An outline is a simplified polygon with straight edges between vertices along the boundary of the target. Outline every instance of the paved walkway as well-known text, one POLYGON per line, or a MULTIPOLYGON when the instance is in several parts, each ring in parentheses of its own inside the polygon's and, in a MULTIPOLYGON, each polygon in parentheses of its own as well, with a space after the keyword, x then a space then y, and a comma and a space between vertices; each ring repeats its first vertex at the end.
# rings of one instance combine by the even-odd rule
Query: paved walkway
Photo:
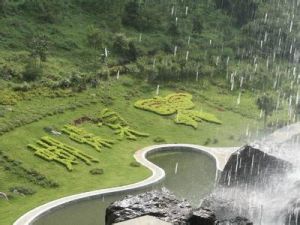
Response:
POLYGON ((150 216, 145 216, 141 217, 134 219, 119 223, 112 224, 115 225, 172 225, 172 224, 158 219, 154 217, 150 216))
POLYGON ((70 196, 66 197, 47 203, 32 210, 25 214, 16 221, 13 225, 30 225, 36 220, 45 214, 57 208, 62 207, 73 202, 80 201, 84 199, 99 197, 104 196, 108 194, 126 192, 130 190, 139 189, 152 185, 159 182, 163 180, 165 176, 164 170, 154 164, 146 159, 146 156, 150 153, 155 152, 166 151, 170 151, 171 148, 189 148, 190 150, 208 154, 210 156, 214 159, 216 163, 217 173, 223 170, 226 163, 231 154, 239 148, 211 148, 202 146, 186 144, 168 144, 166 145, 157 145, 148 147, 143 149, 136 152, 134 156, 137 161, 152 171, 152 176, 148 178, 143 181, 133 184, 119 187, 112 188, 93 191, 70 196))

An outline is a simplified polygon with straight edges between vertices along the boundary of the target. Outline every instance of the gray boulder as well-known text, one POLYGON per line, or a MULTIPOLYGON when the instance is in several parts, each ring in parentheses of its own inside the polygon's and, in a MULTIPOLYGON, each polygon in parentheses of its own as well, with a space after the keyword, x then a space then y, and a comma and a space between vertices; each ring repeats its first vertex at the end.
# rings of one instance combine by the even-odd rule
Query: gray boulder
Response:
POLYGON ((106 209, 106 213, 105 224, 108 225, 115 223, 121 222, 139 217, 148 215, 153 216, 167 222, 169 222, 175 225, 177 224, 183 225, 187 223, 192 214, 192 208, 190 204, 185 200, 179 201, 172 193, 165 189, 161 191, 157 191, 157 190, 144 193, 134 196, 129 195, 122 200, 113 203, 106 209))

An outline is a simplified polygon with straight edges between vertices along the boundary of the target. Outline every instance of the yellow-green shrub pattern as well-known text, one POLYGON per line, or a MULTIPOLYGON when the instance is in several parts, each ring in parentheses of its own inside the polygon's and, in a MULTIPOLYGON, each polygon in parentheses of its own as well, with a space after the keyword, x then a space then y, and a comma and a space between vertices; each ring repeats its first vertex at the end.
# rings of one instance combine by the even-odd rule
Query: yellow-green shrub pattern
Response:
POLYGON ((50 161, 54 161, 61 164, 66 167, 69 171, 73 171, 73 165, 78 164, 77 158, 78 159, 79 159, 88 165, 99 162, 96 158, 93 157, 88 155, 81 151, 71 146, 67 145, 48 136, 46 136, 41 138, 41 140, 37 141, 37 145, 33 145, 31 144, 27 147, 34 151, 35 151, 35 155, 40 157, 45 160, 50 161))
POLYGON ((83 144, 87 144, 91 146, 100 152, 103 147, 111 148, 114 143, 114 141, 112 140, 105 139, 101 137, 95 135, 91 133, 89 133, 85 130, 72 125, 65 125, 62 131, 68 135, 70 139, 76 142, 83 144))
POLYGON ((128 123, 121 115, 114 111, 107 108, 106 108, 102 110, 97 119, 98 123, 99 126, 106 125, 112 125, 110 124, 116 125, 127 126, 128 124, 128 123))
POLYGON ((159 114, 160 115, 171 115, 177 113, 177 114, 174 120, 176 124, 182 124, 194 127, 196 129, 198 126, 198 122, 204 121, 218 124, 222 123, 216 116, 212 114, 194 110, 190 110, 195 106, 192 100, 192 95, 185 93, 174 93, 176 94, 171 94, 165 97, 160 97, 158 96, 151 99, 140 100, 134 103, 135 107, 141 109, 159 114))
POLYGON ((116 112, 106 108, 101 112, 99 118, 97 118, 98 124, 100 126, 104 125, 114 130, 116 135, 118 135, 120 140, 124 139, 125 138, 129 140, 137 140, 138 137, 148 137, 149 135, 150 134, 140 132, 135 130, 130 127, 128 122, 120 115, 116 112))
POLYGON ((160 97, 158 96, 151 99, 140 100, 136 102, 134 104, 137 108, 149 111, 154 112, 160 115, 171 115, 182 109, 190 109, 194 107, 195 106, 193 102, 192 101, 192 95, 191 95, 187 93, 174 93, 176 94, 171 94, 165 97, 160 97))
POLYGON ((180 112, 179 110, 174 120, 176 124, 182 124, 194 127, 196 129, 198 126, 198 122, 206 121, 209 122, 218 124, 222 124, 222 123, 217 117, 212 114, 199 111, 191 110, 181 110, 180 112))

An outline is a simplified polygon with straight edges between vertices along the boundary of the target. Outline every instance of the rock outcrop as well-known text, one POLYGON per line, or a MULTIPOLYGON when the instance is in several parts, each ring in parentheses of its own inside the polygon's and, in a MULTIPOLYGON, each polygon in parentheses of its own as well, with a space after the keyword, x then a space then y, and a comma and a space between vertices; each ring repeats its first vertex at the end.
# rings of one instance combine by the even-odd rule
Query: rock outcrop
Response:
POLYGON ((214 225, 216 219, 214 213, 208 209, 201 208, 197 209, 193 209, 189 203, 185 200, 178 200, 172 193, 165 189, 163 189, 160 191, 156 190, 144 193, 134 196, 126 196, 123 200, 117 201, 113 203, 107 208, 106 213, 105 224, 110 225, 114 223, 122 222, 128 220, 147 215, 155 217, 167 222, 177 225, 214 225))
POLYGON ((106 216, 105 220, 107 225, 128 220, 147 215, 154 216, 164 221, 169 222, 173 224, 186 224, 192 213, 192 208, 190 204, 185 200, 181 201, 176 198, 172 193, 165 189, 161 191, 153 191, 144 193, 134 196, 129 195, 122 200, 115 202, 108 207, 106 211, 106 216))
POLYGON ((229 187, 229 186, 246 185, 253 185, 257 186, 267 184, 273 177, 273 175, 280 175, 285 173, 292 168, 292 164, 284 160, 277 158, 251 146, 248 145, 243 147, 236 152, 231 156, 222 172, 219 180, 219 184, 229 187))
POLYGON ((122 200, 114 202, 107 208, 106 213, 105 224, 110 225, 144 216, 153 216, 159 219, 170 223, 174 225, 216 225, 214 224, 223 225, 252 225, 252 223, 247 219, 232 213, 225 218, 221 216, 218 218, 213 210, 203 207, 194 210, 186 200, 178 200, 172 193, 165 189, 161 191, 156 190, 134 196, 127 196, 122 200))

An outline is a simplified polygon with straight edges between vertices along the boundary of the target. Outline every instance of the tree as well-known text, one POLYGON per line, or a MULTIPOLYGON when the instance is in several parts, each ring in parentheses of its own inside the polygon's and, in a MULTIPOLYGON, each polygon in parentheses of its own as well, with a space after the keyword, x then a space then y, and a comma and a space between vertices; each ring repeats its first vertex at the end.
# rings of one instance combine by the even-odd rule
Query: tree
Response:
POLYGON ((7 0, 0 0, 0 14, 4 14, 5 13, 5 9, 7 4, 7 0))
POLYGON ((39 36, 34 36, 29 44, 30 52, 32 57, 41 61, 44 62, 47 60, 48 46, 48 40, 46 36, 44 35, 37 35, 39 36))
POLYGON ((138 53, 134 42, 129 40, 124 34, 117 34, 114 39, 113 46, 113 52, 119 55, 122 62, 127 62, 134 61, 137 59, 138 53))
POLYGON ((90 26, 88 29, 87 37, 88 45, 93 48, 95 49, 99 49, 102 48, 102 37, 101 30, 93 26, 90 26))
POLYGON ((193 25, 192 29, 193 33, 198 33, 200 34, 203 30, 204 29, 202 19, 200 15, 197 15, 193 18, 192 23, 192 27, 193 25))
POLYGON ((273 115, 272 114, 276 107, 276 103, 275 102, 274 97, 269 94, 267 94, 265 93, 257 99, 256 103, 259 109, 263 111, 264 115, 264 127, 266 127, 267 121, 267 117, 271 115, 273 115))
POLYGON ((24 9, 26 11, 32 12, 34 16, 35 16, 42 21, 48 23, 55 23, 63 19, 64 15, 66 12, 67 6, 67 2, 69 1, 55 0, 25 0, 27 1, 22 1, 24 2, 20 4, 20 8, 24 9))
POLYGON ((235 17, 237 24, 242 25, 246 24, 247 23, 254 18, 255 15, 258 8, 259 3, 255 0, 215 0, 216 6, 218 8, 220 8, 226 11, 231 15, 235 17))
POLYGON ((138 2, 139 1, 134 0, 129 2, 125 5, 124 12, 122 18, 122 22, 124 25, 131 26, 137 29, 139 29, 140 10, 140 8, 138 2))

